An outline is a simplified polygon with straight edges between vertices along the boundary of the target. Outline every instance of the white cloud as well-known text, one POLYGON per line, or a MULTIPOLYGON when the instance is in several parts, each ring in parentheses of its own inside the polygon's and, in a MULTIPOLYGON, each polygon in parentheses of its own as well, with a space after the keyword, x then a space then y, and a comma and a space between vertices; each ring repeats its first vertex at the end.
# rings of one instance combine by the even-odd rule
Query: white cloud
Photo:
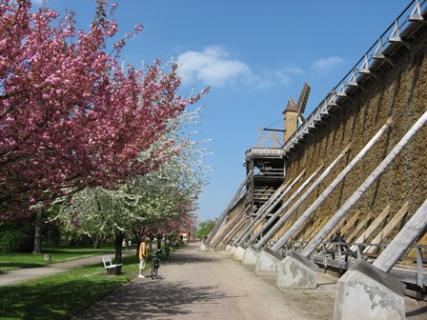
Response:
POLYGON ((338 66, 342 65, 345 61, 343 58, 336 56, 333 57, 321 58, 314 61, 312 65, 312 69, 314 72, 322 74, 330 71, 338 66))
POLYGON ((229 53, 224 47, 216 46, 208 46, 202 52, 192 51, 188 51, 178 56, 177 61, 179 73, 183 76, 185 82, 201 81, 209 85, 218 85, 220 86, 231 80, 250 75, 251 71, 248 65, 238 60, 230 59, 229 57, 229 53))
POLYGON ((209 46, 200 51, 188 51, 179 55, 176 60, 179 74, 183 77, 184 83, 191 83, 200 82, 206 85, 222 86, 231 82, 259 88, 265 88, 277 85, 287 85, 291 83, 294 78, 304 74, 303 70, 295 66, 290 66, 274 69, 264 68, 254 71, 245 63, 236 59, 231 58, 229 53, 224 46, 209 46))

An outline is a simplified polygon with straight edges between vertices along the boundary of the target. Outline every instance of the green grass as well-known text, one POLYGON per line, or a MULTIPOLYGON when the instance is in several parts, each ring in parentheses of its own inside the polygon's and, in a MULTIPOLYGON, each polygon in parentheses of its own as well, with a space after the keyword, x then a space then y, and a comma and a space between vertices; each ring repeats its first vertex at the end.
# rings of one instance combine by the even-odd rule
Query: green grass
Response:
POLYGON ((0 254, 0 275, 6 271, 19 268, 26 268, 39 267, 51 263, 56 263, 91 256, 114 252, 114 249, 110 248, 102 248, 98 249, 88 248, 59 247, 57 248, 50 248, 43 250, 42 254, 21 253, 5 254, 0 254), (49 262, 44 260, 44 254, 50 253, 52 260, 49 262))
POLYGON ((123 270, 124 274, 119 276, 107 276, 101 264, 77 268, 71 271, 35 280, 27 281, 17 285, 0 287, 0 320, 7 320, 18 319, 45 320, 68 319, 78 312, 84 309, 110 292, 120 287, 125 283, 130 281, 135 275, 138 270, 137 258, 131 256, 123 259, 123 270))

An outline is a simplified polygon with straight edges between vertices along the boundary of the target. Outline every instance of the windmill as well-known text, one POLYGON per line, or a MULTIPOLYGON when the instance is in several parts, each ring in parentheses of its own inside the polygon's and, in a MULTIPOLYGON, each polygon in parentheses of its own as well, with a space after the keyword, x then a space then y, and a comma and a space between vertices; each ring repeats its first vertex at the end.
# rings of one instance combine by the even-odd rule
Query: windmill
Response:
MULTIPOLYGON (((285 110, 292 111, 297 113, 297 127, 301 126, 306 120, 304 116, 305 109, 307 104, 311 88, 307 83, 304 83, 303 87, 300 94, 297 102, 292 98, 293 97, 289 98, 287 106, 285 110)), ((279 132, 285 133, 286 129, 264 128, 258 130, 258 146, 264 145, 267 139, 271 140, 272 146, 275 147, 283 144, 283 141, 277 137, 276 133, 279 132), (262 131, 269 132, 266 134, 262 134, 262 131)))

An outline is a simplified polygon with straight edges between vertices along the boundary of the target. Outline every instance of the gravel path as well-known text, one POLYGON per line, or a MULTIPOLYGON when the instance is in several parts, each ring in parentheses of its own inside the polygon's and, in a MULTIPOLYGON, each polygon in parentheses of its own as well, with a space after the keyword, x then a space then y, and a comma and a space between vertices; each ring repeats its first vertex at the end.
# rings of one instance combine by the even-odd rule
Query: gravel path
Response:
POLYGON ((73 319, 78 320, 89 319, 166 319, 207 320, 211 319, 228 320, 259 320, 266 319, 270 320, 283 319, 331 319, 332 309, 335 293, 335 285, 336 279, 329 276, 322 277, 320 287, 316 290, 303 290, 281 291, 276 288, 272 279, 260 278, 241 264, 229 258, 226 254, 216 253, 199 253, 197 245, 191 245, 173 254, 169 262, 161 265, 159 273, 161 279, 136 279, 130 284, 118 290, 73 319))

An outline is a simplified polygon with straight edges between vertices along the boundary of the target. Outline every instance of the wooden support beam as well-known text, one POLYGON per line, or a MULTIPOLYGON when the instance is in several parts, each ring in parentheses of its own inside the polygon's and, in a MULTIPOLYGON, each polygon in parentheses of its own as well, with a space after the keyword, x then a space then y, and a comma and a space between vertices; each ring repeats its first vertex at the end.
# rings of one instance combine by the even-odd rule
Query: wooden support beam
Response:
MULTIPOLYGON (((347 153, 350 149, 351 143, 346 146, 346 147, 339 155, 324 171, 319 177, 301 196, 294 204, 279 220, 268 232, 264 238, 254 246, 258 249, 262 247, 285 223, 296 211, 299 207, 317 187, 332 171, 333 169, 338 163, 347 153)), ((278 247, 277 251, 280 247, 277 246, 277 243, 281 241, 280 238, 273 247, 278 247)))
MULTIPOLYGON (((387 205, 386 207, 375 219, 362 234, 362 235, 359 236, 355 242, 356 243, 364 243, 371 235, 380 225, 380 224, 384 222, 387 218, 390 212, 390 205, 387 205)), ((358 246, 354 245, 350 247, 352 251, 356 251, 358 246)), ((347 240, 350 241, 352 240, 347 240)))
POLYGON ((248 219, 243 215, 241 219, 238 222, 226 235, 221 242, 227 244, 230 242, 246 223, 246 219, 248 219))
POLYGON ((242 211, 235 216, 220 230, 219 231, 212 240, 210 244, 210 246, 214 247, 217 243, 221 241, 232 228, 238 223, 241 218, 245 216, 245 213, 243 209, 242 211))
POLYGON ((367 178, 351 196, 346 201, 317 235, 306 247, 302 252, 302 256, 308 257, 315 251, 317 247, 334 227, 338 223, 344 218, 351 208, 369 188, 386 169, 394 159, 411 139, 423 126, 427 121, 427 110, 415 123, 410 129, 393 148, 380 164, 373 170, 367 178))
POLYGON ((402 207, 385 226, 378 234, 370 244, 373 246, 369 246, 362 252, 365 254, 372 254, 378 251, 378 245, 393 231, 404 218, 404 217, 408 212, 409 206, 409 202, 406 202, 402 207))
MULTIPOLYGON (((248 243, 249 245, 251 244, 269 228, 271 224, 275 222, 278 217, 282 214, 291 202, 299 196, 299 195, 312 180, 320 171, 323 167, 324 166, 323 164, 317 168, 301 185, 282 205, 275 213, 276 214, 272 215, 263 227, 251 237, 248 243)), ((262 245, 262 244, 258 247, 259 249, 262 245)), ((258 245, 257 243, 256 248, 258 245)))
POLYGON ((425 233, 427 226, 427 199, 424 202, 416 212, 405 225, 397 235, 374 262, 372 265, 385 272, 389 272, 415 241, 425 233))
POLYGON ((282 185, 269 200, 272 200, 261 207, 259 211, 260 213, 248 226, 241 236, 237 240, 237 245, 242 244, 250 235, 256 227, 256 224, 263 221, 268 215, 286 195, 291 189, 300 179, 305 173, 305 168, 296 178, 286 184, 282 185))
POLYGON ((236 192, 233 196, 232 199, 223 212, 216 223, 214 228, 210 233, 206 242, 209 245, 216 234, 222 225, 226 217, 230 210, 239 199, 239 195, 240 195, 242 190, 246 185, 248 180, 252 175, 252 171, 249 171, 247 175, 243 181, 240 185, 236 192))
MULTIPOLYGON (((347 175, 354 167, 381 138, 391 125, 391 117, 386 122, 380 129, 362 149, 350 162, 335 178, 314 202, 310 206, 285 233, 275 244, 272 248, 272 250, 277 252, 290 238, 293 234, 299 230, 315 211, 323 202, 335 189, 342 181, 347 175)), ((330 229, 328 233, 331 231, 330 229)))

